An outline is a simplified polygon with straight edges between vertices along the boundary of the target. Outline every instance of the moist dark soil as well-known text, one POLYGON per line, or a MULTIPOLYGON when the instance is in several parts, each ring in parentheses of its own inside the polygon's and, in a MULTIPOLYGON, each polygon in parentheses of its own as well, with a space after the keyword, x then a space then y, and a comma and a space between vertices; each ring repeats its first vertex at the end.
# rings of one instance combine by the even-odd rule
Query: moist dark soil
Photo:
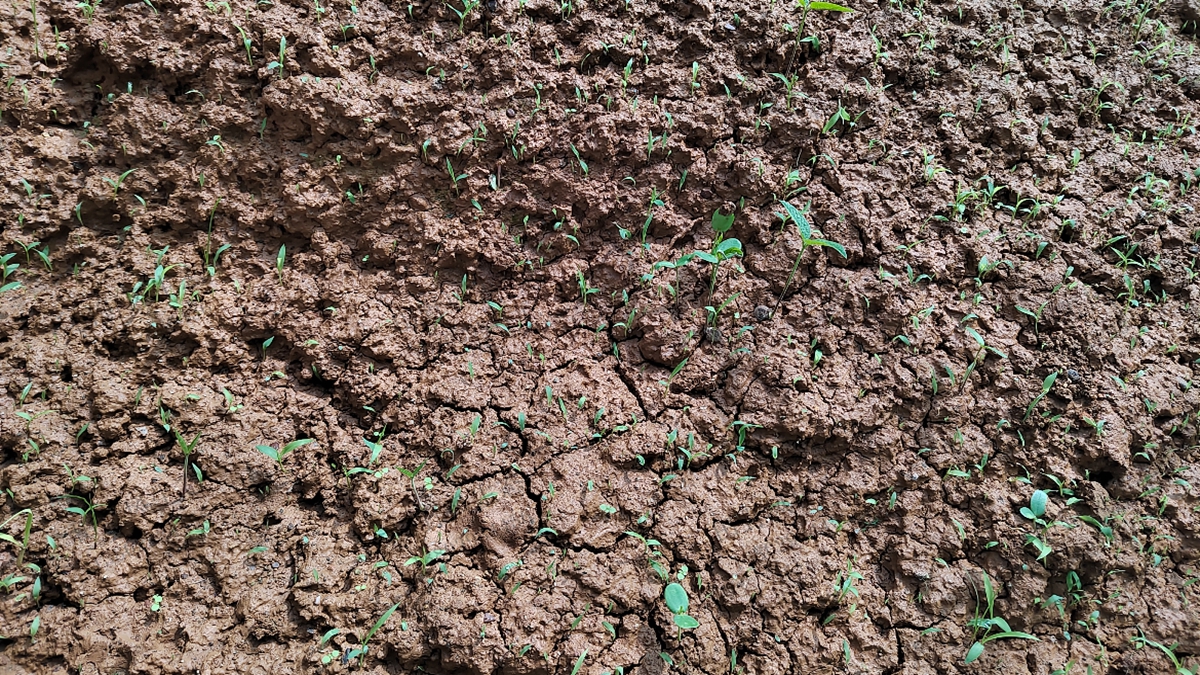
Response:
POLYGON ((0 9, 0 268, 0 575, 0 668, 7 673, 760 673, 1170 673, 1200 664, 1200 268, 1200 66, 1197 0, 1074 0, 1031 7, 986 0, 829 5, 708 0, 487 0, 481 4, 364 0, 20 1, 0 9), (687 591, 686 609, 665 603, 668 583, 687 591))

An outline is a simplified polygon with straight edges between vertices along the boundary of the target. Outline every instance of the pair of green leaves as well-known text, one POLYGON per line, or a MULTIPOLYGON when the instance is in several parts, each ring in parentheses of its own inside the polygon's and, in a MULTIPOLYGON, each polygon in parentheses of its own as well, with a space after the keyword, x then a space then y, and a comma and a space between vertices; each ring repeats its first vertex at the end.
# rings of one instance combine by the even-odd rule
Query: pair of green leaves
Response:
POLYGON ((292 441, 284 445, 281 449, 277 449, 271 446, 265 445, 261 445, 255 446, 257 450, 271 459, 282 469, 282 461, 295 450, 311 443, 316 439, 307 438, 292 441))
MULTIPOLYGON (((844 258, 848 257, 844 248, 840 243, 813 237, 811 224, 803 213, 788 201, 782 201, 782 205, 788 218, 795 224, 798 232, 801 236, 802 247, 818 246, 831 248, 839 253, 844 258)), ((822 4, 827 3, 813 3, 813 5, 822 4)))
POLYGON ((689 607, 689 599, 686 591, 679 583, 671 583, 665 588, 664 599, 668 608, 672 612, 675 625, 681 629, 696 629, 700 624, 696 619, 686 613, 689 607))

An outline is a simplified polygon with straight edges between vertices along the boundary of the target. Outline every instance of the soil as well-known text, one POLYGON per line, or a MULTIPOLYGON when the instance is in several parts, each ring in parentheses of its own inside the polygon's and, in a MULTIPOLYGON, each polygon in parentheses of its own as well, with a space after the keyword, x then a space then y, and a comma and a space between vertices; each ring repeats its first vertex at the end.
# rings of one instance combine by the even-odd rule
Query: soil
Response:
POLYGON ((8 673, 790 673, 1166 673, 1200 663, 1200 309, 1199 3, 1081 0, 1031 7, 981 0, 855 4, 853 13, 721 0, 487 0, 481 5, 285 0, 34 2, 4 8, 0 29, 4 281, 0 283, 0 524, 0 669, 8 673), (691 602, 676 618, 663 599, 668 582, 681 585, 691 602), (800 211, 809 236, 844 246, 807 245, 781 199, 800 211), (722 237, 731 256, 718 265, 682 255, 712 251, 722 237))

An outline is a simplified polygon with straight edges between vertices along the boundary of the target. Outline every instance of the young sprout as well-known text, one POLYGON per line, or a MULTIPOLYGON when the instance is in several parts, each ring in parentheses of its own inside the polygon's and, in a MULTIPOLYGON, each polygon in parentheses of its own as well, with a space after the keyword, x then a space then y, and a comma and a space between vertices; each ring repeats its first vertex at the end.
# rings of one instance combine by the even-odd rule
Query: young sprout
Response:
POLYGON ((66 510, 83 518, 85 525, 90 517, 93 528, 95 540, 98 540, 98 525, 96 513, 96 509, 104 509, 108 504, 96 504, 87 498, 82 496, 68 494, 55 497, 61 499, 74 499, 80 502, 81 506, 69 506, 66 510))
POLYGON ((599 292, 599 289, 590 286, 582 271, 581 270, 576 273, 578 286, 580 291, 583 306, 586 307, 588 298, 591 295, 599 292))
POLYGON ((374 635, 390 618, 398 608, 401 603, 397 602, 386 610, 366 634, 360 646, 352 649, 347 652, 345 659, 348 661, 355 658, 359 658, 361 664, 365 657, 368 651, 368 642, 374 635))
POLYGON ((969 664, 976 660, 984 653, 985 645, 989 642, 999 639, 1021 639, 1039 641, 1037 637, 1026 632, 1012 631, 1005 619, 994 615, 994 605, 997 594, 989 576, 984 571, 983 575, 984 597, 984 603, 980 602, 977 589, 972 585, 972 589, 976 595, 976 607, 974 617, 968 622, 968 626, 973 630, 974 641, 966 654, 965 663, 969 664), (993 629, 999 629, 1000 632, 992 633, 993 629))
POLYGON ((183 476, 182 499, 186 501, 186 491, 189 462, 202 433, 197 433, 190 442, 176 430, 175 436, 183 457, 183 476))
POLYGON ((811 46, 814 52, 819 52, 820 48, 819 40, 816 35, 806 36, 807 16, 810 11, 823 11, 845 13, 855 11, 851 8, 825 1, 798 0, 797 5, 801 10, 801 18, 796 34, 796 46, 807 43, 811 46))
POLYGON ((259 445, 254 448, 277 463, 278 467, 282 470, 282 461, 295 450, 299 448, 314 442, 316 439, 306 438, 292 441, 284 445, 281 449, 277 450, 274 447, 266 445, 259 445))
POLYGON ((286 49, 287 43, 286 36, 281 36, 279 46, 278 59, 269 63, 267 66, 267 72, 277 69, 279 70, 280 77, 282 77, 285 69, 286 57, 286 49))
POLYGON ((589 168, 587 163, 582 159, 578 150, 573 144, 570 144, 570 148, 576 159, 582 173, 585 178, 589 175, 589 168))
POLYGON ((813 232, 809 222, 803 213, 788 201, 782 201, 782 205, 788 218, 794 223, 801 238, 801 248, 796 258, 783 290, 776 304, 776 310, 784 299, 800 263, 805 249, 809 247, 826 247, 831 248, 841 254, 843 258, 847 258, 844 246, 829 240, 813 238, 813 232))
POLYGON ((1023 421, 1027 421, 1038 403, 1046 397, 1056 381, 1059 371, 1054 371, 1045 378, 1042 384, 1041 392, 1031 401, 1026 410, 1023 421))
POLYGON ((281 245, 277 253, 276 260, 276 269, 279 281, 282 285, 283 281, 283 271, 286 260, 286 245, 281 245))
POLYGON ((129 175, 133 173, 136 169, 129 169, 123 173, 116 179, 112 179, 107 177, 103 177, 102 180, 112 188, 112 197, 113 201, 116 201, 121 187, 129 175))
POLYGON ((700 626, 698 621, 687 613, 689 606, 688 594, 681 584, 671 583, 664 589, 664 600, 667 607, 673 614, 673 621, 679 630, 677 637, 681 635, 684 629, 694 629, 700 626))
POLYGON ((459 194, 459 183, 467 178, 468 174, 464 172, 463 174, 456 174, 449 158, 447 156, 446 161, 446 165, 447 171, 453 183, 453 187, 456 195, 459 194))
POLYGON ((740 240, 735 238, 725 239, 725 235, 731 228, 735 218, 735 214, 722 214, 719 209, 712 215, 711 227, 716 235, 710 251, 695 251, 694 256, 712 265, 709 297, 712 298, 715 291, 715 283, 721 262, 744 255, 740 240))
POLYGON ((674 287, 668 286, 677 304, 679 293, 679 272, 680 268, 684 267, 696 257, 697 253, 693 252, 682 256, 674 261, 661 261, 656 263, 652 268, 656 271, 663 269, 669 269, 674 270, 675 278, 675 283, 674 287))
POLYGON ((204 254, 205 269, 210 277, 214 276, 220 255, 232 246, 228 243, 220 245, 215 252, 211 252, 212 235, 213 223, 216 211, 223 199, 218 198, 210 211, 204 254))
POLYGON ((251 50, 252 44, 251 40, 245 30, 240 26, 234 23, 234 26, 238 31, 243 43, 247 55, 248 63, 253 66, 252 52, 251 50))
POLYGON ((421 563, 422 573, 425 573, 428 566, 447 552, 445 550, 435 549, 427 552, 420 556, 409 557, 404 564, 404 566, 410 566, 417 563, 421 563))
POLYGON ((447 1, 446 6, 452 10, 456 14, 459 19, 460 34, 464 34, 464 24, 465 20, 480 4, 482 0, 463 0, 464 9, 461 11, 451 5, 447 1))
POLYGON ((12 544, 19 549, 17 560, 17 567, 21 568, 23 564, 23 559, 27 548, 33 520, 33 515, 31 509, 24 509, 10 516, 2 523, 0 523, 0 541, 4 541, 12 544), (4 532, 10 522, 22 515, 26 516, 23 539, 20 543, 12 536, 4 532))

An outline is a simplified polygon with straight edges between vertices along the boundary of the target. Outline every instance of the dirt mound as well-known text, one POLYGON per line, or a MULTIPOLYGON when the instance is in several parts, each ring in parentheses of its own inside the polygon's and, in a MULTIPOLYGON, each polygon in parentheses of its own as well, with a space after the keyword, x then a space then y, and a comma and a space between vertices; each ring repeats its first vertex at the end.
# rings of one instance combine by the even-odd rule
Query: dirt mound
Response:
POLYGON ((1198 6, 1194 0, 1065 3, 1028 8, 982 1, 860 5, 621 1, 282 2, 38 2, 8 8, 0 25, 3 231, 0 235, 0 486, 6 491, 0 551, 0 660, 11 673, 429 672, 434 673, 1165 673, 1200 663, 1200 445, 1197 440, 1200 288, 1198 6))

